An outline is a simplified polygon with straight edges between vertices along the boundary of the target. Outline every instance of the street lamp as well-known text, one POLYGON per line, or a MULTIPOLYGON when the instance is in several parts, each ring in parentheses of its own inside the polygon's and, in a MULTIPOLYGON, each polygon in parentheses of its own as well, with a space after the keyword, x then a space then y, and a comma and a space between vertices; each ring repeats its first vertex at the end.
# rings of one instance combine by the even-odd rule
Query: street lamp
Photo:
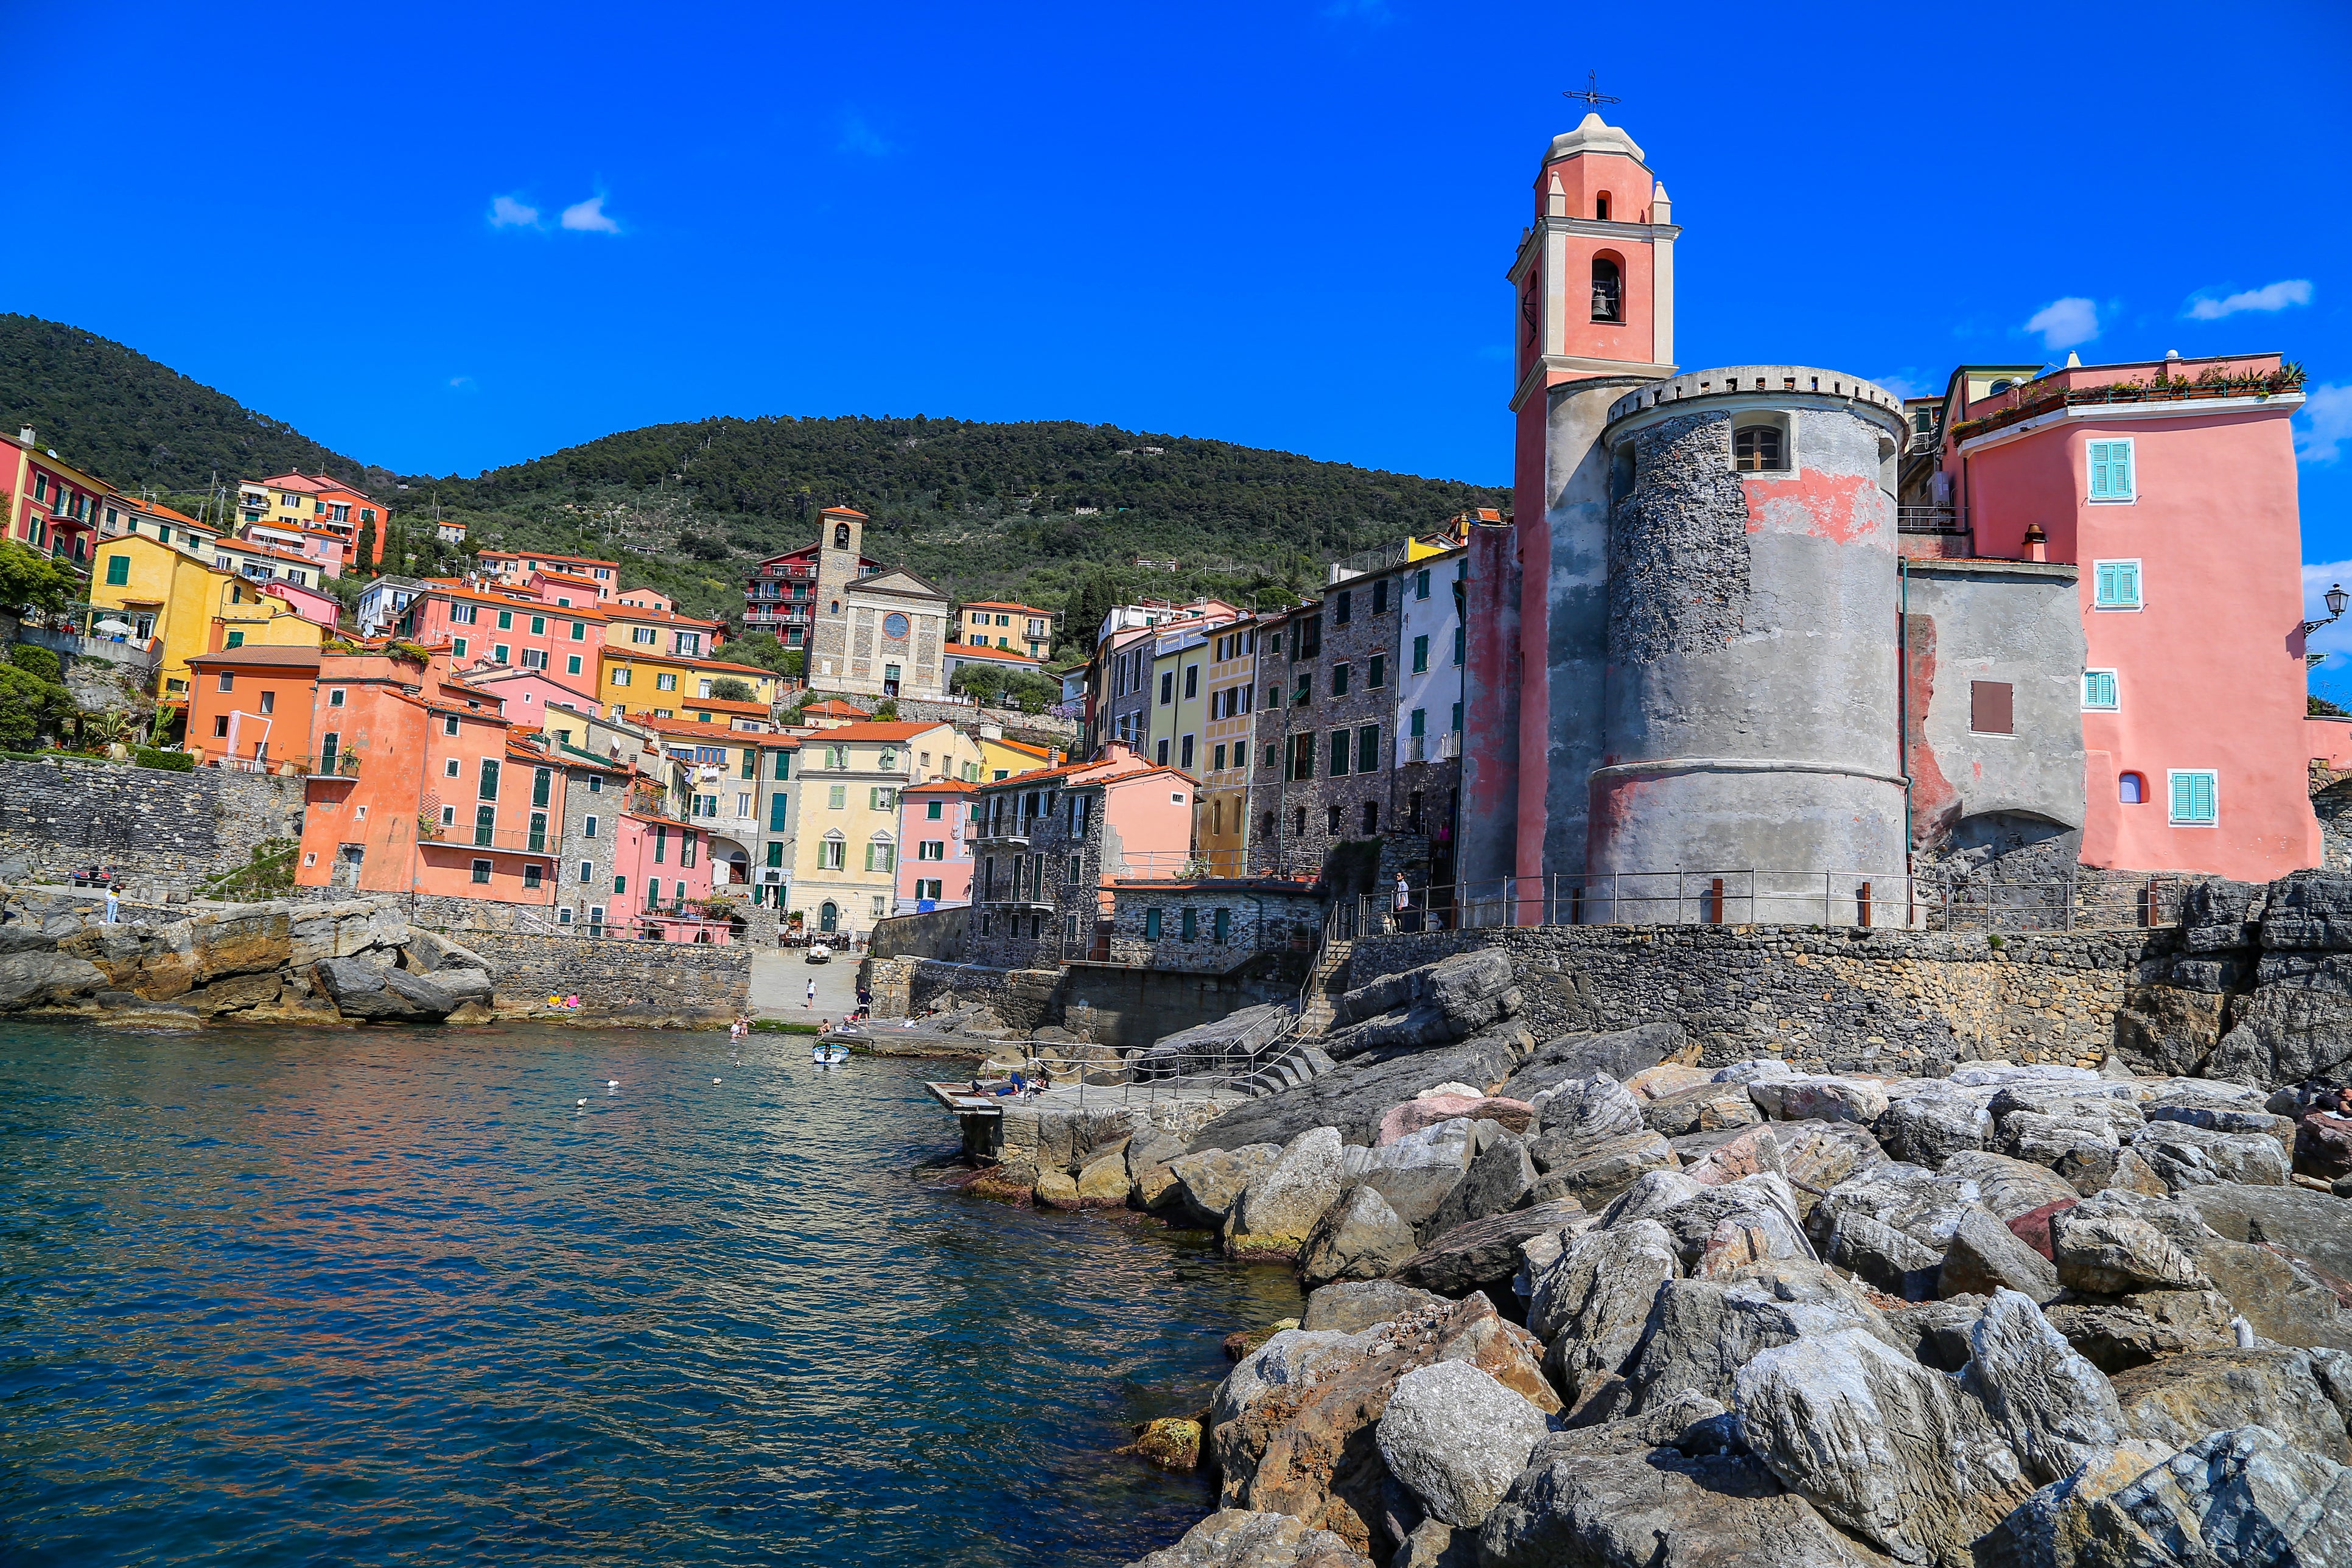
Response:
POLYGON ((2352 596, 2339 584, 2332 585, 2323 597, 2329 613, 2326 619, 2318 620, 2307 620, 2302 623, 2302 631, 2305 636, 2330 624, 2343 616, 2348 605, 2352 605, 2352 596))

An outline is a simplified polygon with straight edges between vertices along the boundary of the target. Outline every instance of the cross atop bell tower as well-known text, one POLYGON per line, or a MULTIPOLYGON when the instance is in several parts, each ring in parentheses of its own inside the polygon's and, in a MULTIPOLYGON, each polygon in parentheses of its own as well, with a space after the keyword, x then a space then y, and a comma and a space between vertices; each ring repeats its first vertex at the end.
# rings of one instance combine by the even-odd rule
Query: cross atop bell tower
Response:
POLYGON ((1596 73, 1587 89, 1564 95, 1592 106, 1576 129, 1554 138, 1540 163, 1535 182, 1533 219, 1507 276, 1517 291, 1515 411, 1541 387, 1586 375, 1633 374, 1657 379, 1673 374, 1673 247, 1680 231, 1672 222, 1669 198, 1648 167, 1643 151, 1622 130, 1604 122, 1596 107, 1617 100, 1598 90, 1596 73))

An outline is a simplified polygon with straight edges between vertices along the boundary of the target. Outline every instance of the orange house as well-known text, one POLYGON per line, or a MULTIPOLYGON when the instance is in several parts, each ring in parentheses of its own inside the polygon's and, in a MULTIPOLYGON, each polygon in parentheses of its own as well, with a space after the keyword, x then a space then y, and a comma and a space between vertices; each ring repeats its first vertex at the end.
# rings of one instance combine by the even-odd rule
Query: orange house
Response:
POLYGON ((311 740, 314 695, 322 653, 313 647, 251 645, 192 657, 186 747, 198 753, 200 766, 221 766, 227 761, 250 771, 265 771, 277 764, 310 763, 314 758, 311 740))
POLYGON ((318 756, 306 787, 306 817, 296 879, 300 885, 480 899, 507 903, 552 904, 562 847, 562 767, 509 735, 499 699, 449 680, 438 659, 427 667, 387 654, 321 655, 313 725, 318 756))

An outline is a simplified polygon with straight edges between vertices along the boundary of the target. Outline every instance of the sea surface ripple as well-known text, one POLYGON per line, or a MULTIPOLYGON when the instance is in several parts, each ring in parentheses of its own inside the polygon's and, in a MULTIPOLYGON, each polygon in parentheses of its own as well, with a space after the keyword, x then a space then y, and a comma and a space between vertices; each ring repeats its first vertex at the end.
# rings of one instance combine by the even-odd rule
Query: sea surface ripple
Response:
POLYGON ((1228 1266, 1200 1240, 1130 1215, 1034 1214, 966 1197, 938 1184, 956 1131, 919 1087, 954 1064, 877 1060, 814 1068, 803 1037, 534 1029, 144 1032, 0 1025, 0 1561, 12 1564, 617 1563, 1113 1564, 1170 1542, 1214 1503, 1205 1480, 1161 1475, 1109 1454, 1138 1421, 1202 1405, 1224 1371, 1219 1337, 1297 1310, 1287 1271, 1228 1266))

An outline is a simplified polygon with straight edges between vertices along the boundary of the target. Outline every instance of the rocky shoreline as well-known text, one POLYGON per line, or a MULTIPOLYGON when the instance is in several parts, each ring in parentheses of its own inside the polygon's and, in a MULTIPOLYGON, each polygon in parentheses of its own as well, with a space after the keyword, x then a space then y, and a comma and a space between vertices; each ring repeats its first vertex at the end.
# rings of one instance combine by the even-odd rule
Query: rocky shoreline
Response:
MULTIPOLYGON (((37 886, 0 888, 0 1014, 152 1026, 193 1026, 210 1022, 319 1025, 396 1024, 436 1025, 554 1018, 573 1024, 706 1028, 723 1019, 724 999, 655 996, 653 984, 618 1004, 551 1013, 540 987, 509 954, 500 962, 410 921, 397 899, 147 907, 120 904, 116 921, 106 921, 103 894, 37 886)), ((613 969, 643 957, 637 944, 615 942, 604 952, 603 975, 584 977, 611 988, 613 969)))
POLYGON ((2352 1124, 2334 1086, 2136 1074, 2113 1052, 2101 1068, 1981 1061, 1924 1079, 1803 1074, 1775 1058, 1706 1065, 1674 1024, 1536 1041, 1525 1028, 1508 960, 1485 949, 1383 980, 1343 997, 1319 1075, 1186 1126, 1138 1114, 1082 1117, 978 1173, 973 1191, 1065 1208, 1123 1205, 1215 1232, 1229 1258, 1291 1266, 1307 1294, 1300 1319, 1231 1348, 1244 1352, 1206 1411, 1151 1423, 1134 1451, 1157 1464, 1213 1466, 1221 1510, 1137 1568, 1423 1568, 1912 1563, 1941 1568, 2080 1568, 2178 1563, 2352 1563, 2352 1124))

